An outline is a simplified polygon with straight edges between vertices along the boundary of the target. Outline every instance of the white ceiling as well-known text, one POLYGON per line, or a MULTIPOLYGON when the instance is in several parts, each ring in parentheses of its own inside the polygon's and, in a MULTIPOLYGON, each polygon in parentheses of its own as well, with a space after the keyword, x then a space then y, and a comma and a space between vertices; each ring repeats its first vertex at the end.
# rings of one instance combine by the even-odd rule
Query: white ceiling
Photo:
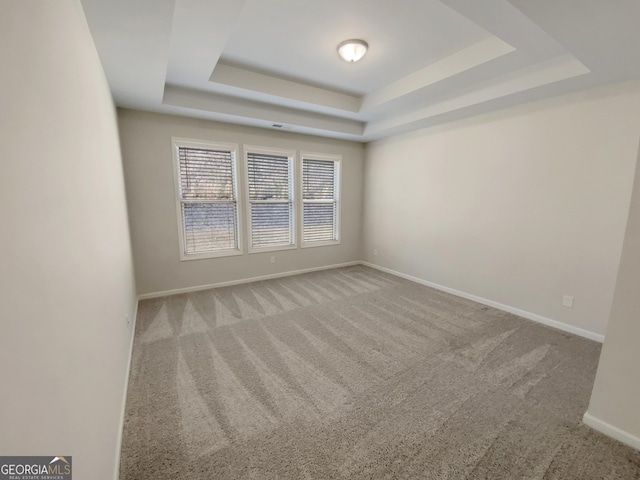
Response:
POLYGON ((564 93, 640 77, 640 0, 321 0, 81 0, 115 100, 121 106, 275 129, 274 123, 296 132, 365 142, 382 137, 564 93), (337 57, 336 45, 347 38, 360 38, 369 42, 370 50, 361 62, 349 64, 337 57))

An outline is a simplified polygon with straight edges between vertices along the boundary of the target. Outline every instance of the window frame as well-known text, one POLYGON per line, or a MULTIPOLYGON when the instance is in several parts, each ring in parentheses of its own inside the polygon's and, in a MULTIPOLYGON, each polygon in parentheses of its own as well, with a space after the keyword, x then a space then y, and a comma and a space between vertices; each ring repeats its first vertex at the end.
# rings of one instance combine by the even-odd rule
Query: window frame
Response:
POLYGON ((244 192, 244 196, 246 213, 247 249, 249 254, 262 253, 278 251, 292 250, 298 248, 298 217, 297 192, 298 186, 296 185, 297 173, 297 159, 295 150, 251 145, 243 145, 244 192), (289 158, 291 168, 290 187, 290 202, 292 210, 291 223, 291 245, 285 245, 253 247, 253 243, 251 221, 251 203, 271 203, 266 201, 252 201, 250 198, 248 156, 250 153, 280 156, 285 156, 289 158))
MULTIPOLYGON (((178 137, 171 137, 173 158, 174 184, 176 212, 176 217, 178 228, 180 261, 188 261, 232 256, 243 255, 243 223, 244 207, 238 179, 240 174, 238 156, 239 148, 237 144, 178 137), (189 148, 206 149, 230 152, 232 159, 232 180, 235 193, 236 219, 236 248, 189 254, 186 251, 186 242, 185 221, 182 207, 184 203, 217 203, 215 202, 201 202, 193 201, 187 202, 182 198, 181 189, 180 162, 180 148, 189 148)), ((219 202, 223 203, 233 203, 231 202, 219 202)))
MULTIPOLYGON (((337 245, 341 244, 341 236, 342 230, 341 226, 342 212, 341 190, 342 180, 342 155, 319 153, 300 151, 299 180, 298 182, 300 191, 299 198, 299 223, 300 227, 299 231, 301 248, 310 248, 337 245), (304 160, 332 161, 335 165, 334 192, 335 199, 330 203, 336 203, 336 217, 335 221, 336 229, 336 238, 333 240, 328 240, 312 242, 304 242, 304 235, 304 160)), ((317 201, 308 203, 319 203, 317 201)), ((320 202, 323 203, 329 203, 331 202, 320 202)))

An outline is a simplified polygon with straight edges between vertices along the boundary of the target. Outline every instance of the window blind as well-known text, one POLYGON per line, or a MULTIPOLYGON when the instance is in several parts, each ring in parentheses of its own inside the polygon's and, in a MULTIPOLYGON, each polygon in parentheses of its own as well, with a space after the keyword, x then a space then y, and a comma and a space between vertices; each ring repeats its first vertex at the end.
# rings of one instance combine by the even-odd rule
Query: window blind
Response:
POLYGON ((249 152, 247 156, 247 167, 250 221, 251 246, 255 248, 289 246, 294 245, 292 158, 288 156, 249 152))
POLYGON ((233 152, 229 151, 178 146, 180 200, 183 225, 185 255, 238 249, 238 220, 235 164, 233 152))
POLYGON ((303 163, 303 242, 308 243, 328 241, 334 241, 338 239, 338 176, 337 171, 339 163, 337 161, 310 159, 304 158, 303 163))

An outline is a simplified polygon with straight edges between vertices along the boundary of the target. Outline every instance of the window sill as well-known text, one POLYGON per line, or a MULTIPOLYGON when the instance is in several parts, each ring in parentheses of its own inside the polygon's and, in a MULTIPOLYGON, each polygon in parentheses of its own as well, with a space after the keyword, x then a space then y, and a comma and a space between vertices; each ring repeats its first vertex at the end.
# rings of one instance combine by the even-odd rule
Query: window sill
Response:
POLYGON ((232 250, 227 250, 215 252, 211 252, 196 254, 190 254, 180 253, 180 261, 186 261, 199 260, 220 258, 232 256, 236 256, 243 255, 243 251, 238 249, 232 250))
POLYGON ((255 254, 273 252, 278 251, 293 250, 298 247, 295 245, 288 245, 284 246, 261 247, 250 248, 250 247, 248 251, 249 254, 255 254))
POLYGON ((320 247, 331 246, 340 245, 342 241, 338 240, 334 240, 330 241, 326 241, 312 242, 303 243, 300 248, 307 248, 320 247))

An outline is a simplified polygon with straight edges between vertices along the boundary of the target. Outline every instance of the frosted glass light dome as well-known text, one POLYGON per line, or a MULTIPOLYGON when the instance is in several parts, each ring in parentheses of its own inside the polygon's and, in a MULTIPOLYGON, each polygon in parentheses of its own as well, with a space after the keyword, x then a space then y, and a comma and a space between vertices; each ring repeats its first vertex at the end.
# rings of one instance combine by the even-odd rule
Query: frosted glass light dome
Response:
POLYGON ((357 39, 352 39, 341 42, 338 46, 338 55, 346 61, 350 63, 356 62, 360 60, 364 56, 368 49, 368 45, 365 41, 357 39))

